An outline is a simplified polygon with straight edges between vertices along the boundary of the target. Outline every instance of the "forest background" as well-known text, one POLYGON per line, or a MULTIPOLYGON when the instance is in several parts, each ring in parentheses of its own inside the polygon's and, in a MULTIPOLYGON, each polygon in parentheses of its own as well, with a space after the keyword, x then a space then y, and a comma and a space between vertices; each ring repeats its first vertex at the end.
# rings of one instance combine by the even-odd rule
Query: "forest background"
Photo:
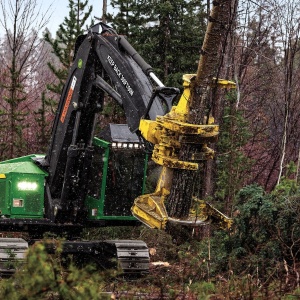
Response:
MULTIPOLYGON (((277 282, 278 293, 284 293, 286 289, 294 293, 299 287, 300 206, 299 201, 300 131, 299 127, 300 101, 300 61, 299 48, 300 5, 298 1, 282 1, 276 0, 258 1, 234 0, 232 5, 230 30, 226 31, 222 52, 222 60, 218 71, 219 77, 234 80, 238 86, 233 93, 219 93, 215 99, 213 113, 216 121, 220 126, 220 138, 214 147, 217 153, 209 168, 205 182, 201 178, 195 184, 198 196, 213 203, 217 207, 235 220, 233 232, 210 232, 209 249, 199 244, 192 256, 203 262, 203 257, 208 257, 209 266, 201 263, 201 272, 193 275, 195 279, 208 280, 222 274, 236 274, 249 275, 250 286, 258 292, 261 285, 268 290, 271 282, 277 282)), ((69 14, 57 30, 55 35, 46 29, 51 17, 47 8, 42 8, 36 0, 11 0, 0 3, 0 20, 1 32, 5 33, 0 39, 0 50, 2 61, 0 68, 0 160, 46 151, 57 104, 69 68, 72 63, 75 39, 92 24, 98 22, 97 17, 112 25, 119 34, 124 34, 145 60, 150 62, 159 78, 168 86, 182 87, 182 74, 195 73, 207 22, 211 1, 155 0, 151 1, 117 0, 109 1, 113 11, 107 14, 104 1, 102 9, 102 16, 94 15, 95 8, 89 5, 87 1, 69 0, 69 14)), ((105 109, 99 116, 100 128, 110 122, 124 122, 124 115, 119 107, 107 97, 105 109)))

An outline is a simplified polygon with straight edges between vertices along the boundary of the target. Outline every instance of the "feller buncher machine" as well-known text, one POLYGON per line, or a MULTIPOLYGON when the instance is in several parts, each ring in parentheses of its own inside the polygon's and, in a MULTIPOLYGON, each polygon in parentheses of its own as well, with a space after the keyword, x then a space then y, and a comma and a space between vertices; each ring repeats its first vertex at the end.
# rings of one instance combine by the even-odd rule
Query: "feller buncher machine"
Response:
MULTIPOLYGON (((169 218, 164 204, 172 183, 172 173, 174 168, 196 170, 198 165, 196 160, 213 158, 213 152, 207 145, 210 141, 214 141, 218 133, 218 126, 214 124, 200 125, 186 124, 186 118, 189 112, 190 83, 193 75, 183 75, 184 90, 176 106, 172 106, 180 91, 173 87, 165 87, 150 67, 129 43, 125 37, 117 34, 114 29, 103 23, 99 23, 91 28, 87 34, 77 38, 73 64, 71 68, 61 96, 53 126, 50 143, 46 155, 31 155, 0 162, 0 227, 2 231, 26 231, 33 240, 40 238, 47 232, 63 235, 67 238, 63 243, 63 253, 91 257, 100 263, 112 257, 117 258, 121 267, 125 273, 142 273, 148 271, 149 255, 147 246, 143 241, 127 240, 83 241, 78 238, 83 228, 90 227, 137 224, 137 219, 152 228, 164 229, 168 221, 194 226, 212 221, 225 228, 229 227, 231 220, 207 203, 201 203, 200 208, 186 220, 169 218), (97 115, 103 108, 105 95, 110 95, 123 109, 126 116, 127 124, 111 124, 95 137, 95 129, 97 125, 97 115), (154 193, 144 195, 147 165, 150 145, 152 145, 152 159, 163 168, 154 193), (195 162, 180 161, 177 156, 180 148, 183 143, 197 143, 199 151, 194 154, 195 162)), ((4 264, 11 259, 23 259, 29 242, 18 238, 1 238, 0 243, 1 272, 9 271, 4 264)), ((223 80, 223 85, 228 86, 234 84, 223 80)))

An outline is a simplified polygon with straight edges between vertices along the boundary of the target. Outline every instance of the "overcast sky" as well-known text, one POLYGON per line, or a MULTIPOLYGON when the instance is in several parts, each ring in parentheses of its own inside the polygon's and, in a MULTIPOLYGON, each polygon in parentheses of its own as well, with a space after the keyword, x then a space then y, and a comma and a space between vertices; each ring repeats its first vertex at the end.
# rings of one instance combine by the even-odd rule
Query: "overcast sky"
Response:
MULTIPOLYGON (((69 1, 67 0, 39 0, 38 3, 41 3, 42 7, 46 10, 51 5, 50 11, 52 12, 52 16, 48 25, 47 26, 49 30, 53 33, 55 33, 58 28, 59 24, 63 22, 65 16, 67 16, 69 11, 68 7, 69 1)), ((92 17, 96 16, 97 17, 101 17, 102 15, 102 11, 103 1, 101 0, 89 0, 87 5, 92 5, 93 7, 92 17)), ((108 5, 109 5, 109 1, 108 0, 108 5)))
MULTIPOLYGON (((37 8, 41 7, 41 13, 45 13, 50 6, 49 12, 49 16, 51 13, 51 17, 47 26, 51 33, 55 34, 57 30, 59 25, 64 21, 64 17, 68 15, 69 10, 68 8, 69 0, 37 0, 37 8)), ((88 0, 88 5, 93 5, 93 11, 91 17, 102 17, 102 12, 103 0, 88 0)), ((8 3, 11 1, 13 4, 14 0, 0 0, 0 1, 5 3, 6 10, 9 8, 8 3)), ((4 29, 0 26, 0 36, 4 35, 4 29)), ((110 4, 109 6, 110 1, 108 0, 108 11, 110 11, 110 4)))

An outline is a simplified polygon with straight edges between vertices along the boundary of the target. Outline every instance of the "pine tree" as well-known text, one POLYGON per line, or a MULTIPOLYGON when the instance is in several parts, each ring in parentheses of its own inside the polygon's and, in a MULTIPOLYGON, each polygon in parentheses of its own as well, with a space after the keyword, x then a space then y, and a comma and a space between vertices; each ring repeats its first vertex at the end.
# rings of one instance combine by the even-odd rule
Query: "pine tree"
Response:
POLYGON ((76 40, 78 36, 84 33, 85 26, 89 17, 90 17, 93 7, 88 5, 88 0, 83 1, 77 0, 78 1, 69 0, 69 16, 65 18, 63 23, 59 25, 59 28, 56 33, 56 38, 52 38, 49 32, 46 32, 44 37, 47 42, 52 46, 54 55, 58 58, 60 65, 50 62, 48 64, 50 70, 54 73, 58 80, 58 83, 49 84, 47 88, 54 93, 61 94, 63 86, 68 74, 68 70, 72 63, 75 45, 76 40))
POLYGON ((203 15, 204 15, 204 7, 199 1, 167 0, 163 0, 155 1, 155 5, 150 1, 114 0, 110 2, 114 9, 118 11, 117 15, 108 14, 107 19, 119 33, 127 35, 130 42, 146 61, 150 62, 156 73, 166 85, 176 85, 181 86, 182 82, 182 75, 186 73, 194 73, 197 67, 198 51, 201 45, 204 34, 205 27, 203 15))
POLYGON ((232 94, 227 94, 222 123, 220 125, 222 129, 219 138, 217 146, 217 173, 216 190, 215 195, 217 199, 225 202, 225 212, 231 215, 235 197, 238 191, 243 187, 247 180, 247 174, 250 174, 250 169, 252 161, 243 153, 242 149, 250 139, 251 137, 249 125, 243 116, 243 112, 236 108, 236 95, 232 94))

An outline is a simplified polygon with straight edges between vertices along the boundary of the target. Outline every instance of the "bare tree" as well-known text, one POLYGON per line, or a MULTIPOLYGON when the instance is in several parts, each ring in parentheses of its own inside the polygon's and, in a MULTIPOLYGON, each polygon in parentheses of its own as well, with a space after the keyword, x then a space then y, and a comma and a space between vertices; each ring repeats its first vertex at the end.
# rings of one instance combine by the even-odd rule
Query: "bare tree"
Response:
MULTIPOLYGON (((214 165, 215 175, 215 188, 210 195, 214 195, 214 199, 224 201, 224 209, 227 214, 231 215, 236 193, 251 180, 250 166, 254 164, 254 159, 260 160, 256 167, 266 163, 262 148, 266 149, 268 140, 264 138, 270 130, 268 121, 266 117, 269 103, 268 99, 273 96, 273 84, 274 66, 273 51, 269 45, 272 22, 270 16, 264 12, 263 8, 247 1, 236 1, 233 10, 237 11, 232 30, 229 32, 227 46, 225 53, 224 62, 220 77, 225 78, 233 78, 236 83, 236 92, 230 95, 218 97, 220 103, 217 110, 213 114, 220 126, 220 136, 216 155, 218 163, 214 165)), ((260 168, 266 170, 266 166, 260 168)))
MULTIPOLYGON (((234 78, 237 84, 237 96, 236 109, 243 113, 244 118, 248 121, 252 135, 247 144, 243 149, 245 154, 254 161, 252 171, 245 179, 245 183, 257 182, 270 190, 277 184, 280 173, 284 174, 284 167, 290 161, 297 161, 299 146, 299 108, 299 43, 298 38, 299 28, 299 4, 295 1, 246 1, 240 0, 239 4, 237 26, 232 41, 232 51, 226 51, 226 65, 231 66, 229 77, 234 78)), ((222 111, 213 115, 221 122, 222 111)))
MULTIPOLYGON (((276 9, 275 11, 277 16, 278 24, 277 32, 279 32, 278 41, 281 45, 282 53, 282 63, 280 64, 281 78, 281 88, 284 93, 283 96, 284 101, 283 104, 284 109, 283 113, 281 147, 279 169, 277 183, 278 185, 282 176, 284 167, 286 163, 286 157, 289 150, 288 148, 291 144, 291 130, 293 131, 295 124, 292 124, 293 116, 295 113, 292 109, 298 97, 297 88, 296 84, 299 78, 295 75, 299 72, 299 65, 297 68, 300 52, 299 38, 300 26, 300 5, 299 1, 290 1, 271 1, 270 5, 274 6, 276 9)), ((291 156, 289 160, 294 159, 291 156)))
POLYGON ((3 111, 6 111, 5 116, 8 126, 6 130, 10 133, 6 144, 8 147, 6 156, 12 157, 20 153, 24 145, 23 136, 23 128, 27 126, 23 123, 25 115, 28 114, 26 100, 28 100, 28 90, 35 85, 35 77, 38 66, 38 62, 42 60, 44 53, 41 49, 42 41, 39 37, 39 33, 44 29, 49 19, 47 17, 49 8, 44 14, 38 6, 37 0, 11 0, 9 1, 1 1, 0 8, 0 25, 4 30, 5 34, 4 41, 6 55, 2 59, 4 66, 7 70, 8 77, 3 87, 4 90, 0 102, 3 111))

